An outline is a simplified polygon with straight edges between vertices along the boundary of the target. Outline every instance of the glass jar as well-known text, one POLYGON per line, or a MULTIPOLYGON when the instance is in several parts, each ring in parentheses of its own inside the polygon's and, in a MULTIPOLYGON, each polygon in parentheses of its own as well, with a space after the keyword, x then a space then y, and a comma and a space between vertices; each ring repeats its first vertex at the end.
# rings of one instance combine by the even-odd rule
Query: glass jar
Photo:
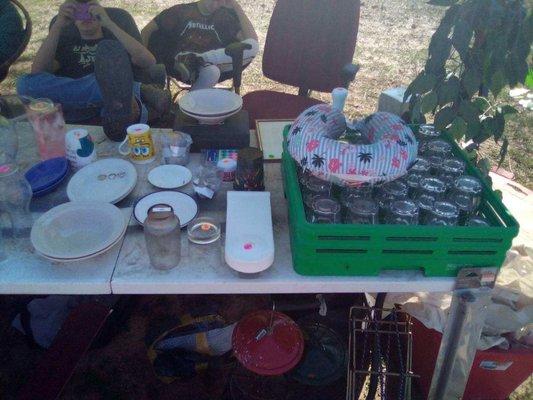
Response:
POLYGON ((14 236, 22 236, 25 230, 30 229, 33 223, 29 209, 32 196, 32 190, 30 185, 16 165, 10 164, 5 164, 0 166, 0 213, 7 213, 11 221, 14 236))
POLYGON ((151 207, 148 211, 148 215, 144 223, 144 232, 147 249, 151 264, 155 269, 166 270, 176 267, 179 263, 181 258, 181 231, 179 218, 174 213, 172 207, 166 204, 159 204, 151 207))
POLYGON ((36 99, 31 101, 28 107, 28 117, 35 132, 37 142, 40 156, 42 160, 46 160, 52 158, 65 156, 65 141, 66 127, 60 103, 55 105, 50 99, 36 99))
POLYGON ((374 200, 366 198, 359 198, 355 199, 351 202, 346 215, 345 222, 351 224, 358 224, 373 225, 378 223, 378 216, 379 208, 377 204, 374 200))
POLYGON ((455 180, 463 174, 465 170, 465 163, 461 160, 456 158, 452 158, 444 161, 438 173, 438 178, 444 182, 447 189, 451 189, 454 186, 455 180))
POLYGON ((419 220, 419 209, 417 205, 411 200, 396 200, 391 203, 390 208, 385 220, 387 224, 402 225, 417 225, 419 220))
POLYGON ((325 224, 340 223, 341 221, 341 207, 339 203, 335 200, 330 198, 319 198, 314 201, 312 205, 311 218, 311 223, 327 223, 325 224))
POLYGON ((458 224, 458 220, 459 214, 458 208, 453 204, 448 202, 435 201, 426 222, 427 225, 454 226, 458 224))
POLYGON ((383 221, 389 210, 390 206, 393 201, 398 200, 406 199, 408 195, 408 187, 406 183, 399 180, 395 180, 384 184, 377 190, 376 199, 379 209, 380 220, 383 221))
POLYGON ((419 220, 421 224, 425 224, 431 214, 432 208, 433 210, 433 205, 435 201, 433 197, 426 195, 420 195, 416 200, 415 202, 419 208, 419 220))
POLYGON ((434 201, 443 200, 446 190, 446 184, 437 178, 432 177, 422 178, 418 190, 415 194, 415 199, 421 196, 426 196, 431 197, 434 201))

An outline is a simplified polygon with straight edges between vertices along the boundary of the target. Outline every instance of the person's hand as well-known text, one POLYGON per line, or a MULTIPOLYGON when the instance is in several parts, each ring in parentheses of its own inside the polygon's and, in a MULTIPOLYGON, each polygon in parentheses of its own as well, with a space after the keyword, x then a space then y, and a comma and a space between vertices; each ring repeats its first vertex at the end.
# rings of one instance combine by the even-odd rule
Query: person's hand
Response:
POLYGON ((93 17, 94 18, 100 22, 103 27, 109 28, 113 23, 112 21, 105 10, 100 4, 95 1, 89 3, 90 7, 89 8, 89 12, 93 17))
POLYGON ((74 21, 74 15, 76 8, 75 4, 69 0, 62 4, 59 9, 58 15, 54 24, 54 26, 63 27, 74 21))

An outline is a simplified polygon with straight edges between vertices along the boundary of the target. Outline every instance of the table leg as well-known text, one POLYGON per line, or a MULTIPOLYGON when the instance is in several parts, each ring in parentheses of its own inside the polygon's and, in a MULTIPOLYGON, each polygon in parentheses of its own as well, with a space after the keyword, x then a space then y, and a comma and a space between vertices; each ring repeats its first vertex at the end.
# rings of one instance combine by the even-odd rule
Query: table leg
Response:
POLYGON ((497 268, 463 268, 457 278, 456 286, 454 290, 447 323, 444 331, 428 398, 430 400, 452 400, 461 399, 465 389, 475 355, 477 346, 484 324, 487 308, 491 300, 491 295, 497 273, 497 268))

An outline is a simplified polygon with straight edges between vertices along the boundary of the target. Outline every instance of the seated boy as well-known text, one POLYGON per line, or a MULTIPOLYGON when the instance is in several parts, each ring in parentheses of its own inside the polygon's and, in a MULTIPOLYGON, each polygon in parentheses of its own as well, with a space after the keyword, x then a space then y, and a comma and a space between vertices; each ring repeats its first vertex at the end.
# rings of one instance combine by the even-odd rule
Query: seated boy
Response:
POLYGON ((259 51, 257 35, 250 21, 236 0, 200 0, 193 3, 179 4, 165 10, 158 15, 143 29, 141 33, 144 44, 152 51, 159 63, 165 64, 168 74, 176 77, 182 81, 192 83, 192 89, 198 89, 212 87, 220 80, 222 73, 223 79, 227 79, 232 70, 232 60, 224 51, 225 47, 234 42, 243 42, 249 44, 251 48, 244 51, 243 65, 248 65, 259 51))
POLYGON ((170 106, 170 95, 165 91, 133 81, 133 66, 145 69, 155 65, 155 58, 144 46, 110 19, 105 9, 94 0, 69 0, 60 6, 58 15, 35 57, 32 67, 31 73, 20 78, 17 84, 17 90, 19 94, 38 98, 45 97, 62 104, 67 122, 82 122, 100 115, 105 133, 113 140, 121 140, 125 135, 125 130, 128 125, 138 122, 146 122, 148 117, 145 102, 162 113, 170 106), (80 35, 67 35, 62 33, 70 28, 73 22, 80 35))

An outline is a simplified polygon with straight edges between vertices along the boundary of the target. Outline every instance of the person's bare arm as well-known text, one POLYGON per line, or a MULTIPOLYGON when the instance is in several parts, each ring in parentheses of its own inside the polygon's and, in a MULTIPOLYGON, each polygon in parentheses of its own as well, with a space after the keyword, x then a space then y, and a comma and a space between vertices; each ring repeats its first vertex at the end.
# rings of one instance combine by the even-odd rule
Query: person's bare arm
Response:
POLYGON ((149 41, 153 33, 159 30, 159 26, 157 24, 155 20, 151 20, 141 31, 141 35, 144 46, 148 48, 149 41))
POLYGON ((257 41, 258 37, 256 32, 251 22, 244 12, 237 0, 226 0, 226 6, 234 9, 238 17, 241 26, 241 30, 238 35, 239 40, 253 39, 257 41))
POLYGON ((109 30, 124 47, 130 56, 133 64, 142 68, 147 68, 156 63, 155 57, 152 54, 148 49, 124 31, 109 18, 104 8, 97 3, 92 3, 89 12, 100 21, 103 27, 109 30))
POLYGON ((47 36, 43 42, 36 55, 32 64, 31 71, 33 73, 47 72, 52 73, 57 69, 58 65, 55 56, 61 32, 63 27, 73 22, 75 6, 72 2, 68 1, 60 6, 58 15, 47 36))

